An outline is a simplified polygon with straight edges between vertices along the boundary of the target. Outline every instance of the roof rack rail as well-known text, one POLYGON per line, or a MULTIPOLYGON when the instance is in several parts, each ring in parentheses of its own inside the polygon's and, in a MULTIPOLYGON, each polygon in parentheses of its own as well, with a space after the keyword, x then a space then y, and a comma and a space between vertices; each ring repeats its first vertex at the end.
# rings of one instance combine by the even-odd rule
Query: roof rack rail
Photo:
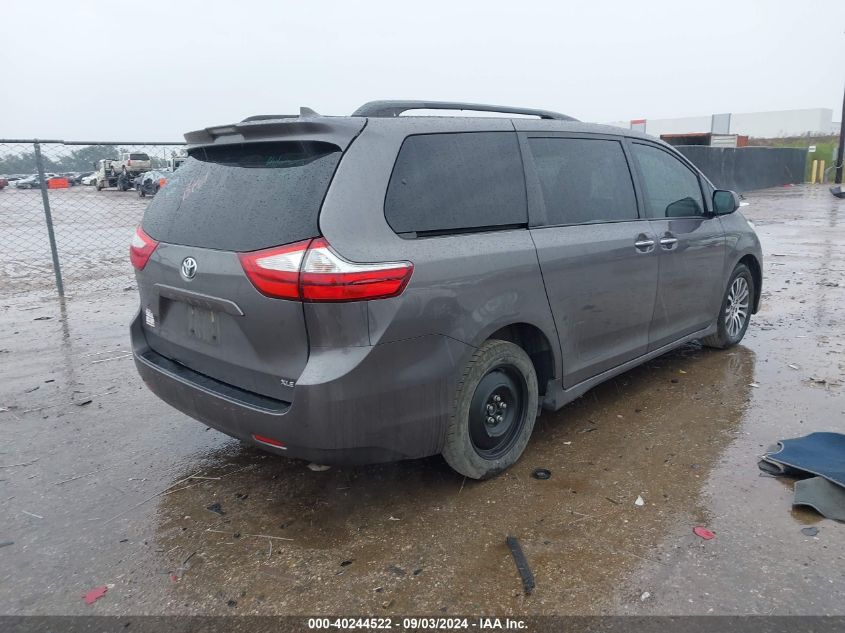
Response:
POLYGON ((383 100, 385 101, 371 101, 359 107, 351 116, 370 117, 397 117, 409 110, 425 109, 434 110, 467 110, 483 112, 490 112, 536 116, 543 119, 574 121, 578 120, 567 115, 551 111, 534 109, 459 102, 383 100))

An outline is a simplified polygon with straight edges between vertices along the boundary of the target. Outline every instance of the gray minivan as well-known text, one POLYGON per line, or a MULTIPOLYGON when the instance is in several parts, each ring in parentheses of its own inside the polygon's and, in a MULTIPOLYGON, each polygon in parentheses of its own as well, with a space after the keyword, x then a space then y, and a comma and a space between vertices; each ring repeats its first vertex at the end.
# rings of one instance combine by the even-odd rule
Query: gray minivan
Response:
POLYGON ((148 388, 172 406, 212 427, 274 453, 326 464, 388 461, 442 454, 455 470, 471 478, 488 478, 513 464, 525 449, 540 407, 555 411, 601 382, 696 338, 721 349, 740 342, 761 299, 760 241, 738 210, 738 195, 715 188, 686 158, 660 140, 628 130, 583 123, 553 112, 472 104, 388 101, 367 103, 349 117, 324 117, 304 108, 299 116, 262 116, 186 134, 190 157, 151 202, 129 248, 140 292, 140 311, 130 327, 135 363, 148 388), (417 109, 493 111, 504 117, 399 116, 417 109))

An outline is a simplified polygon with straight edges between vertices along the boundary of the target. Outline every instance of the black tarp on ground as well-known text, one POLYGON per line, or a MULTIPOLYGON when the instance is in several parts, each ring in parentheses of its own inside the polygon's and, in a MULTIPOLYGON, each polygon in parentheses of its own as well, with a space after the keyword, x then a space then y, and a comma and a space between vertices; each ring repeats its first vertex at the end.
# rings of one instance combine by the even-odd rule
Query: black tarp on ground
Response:
POLYGON ((678 150, 699 168, 718 188, 744 192, 787 184, 801 183, 804 179, 806 156, 806 149, 798 148, 780 148, 758 147, 728 148, 704 146, 676 146, 678 150))

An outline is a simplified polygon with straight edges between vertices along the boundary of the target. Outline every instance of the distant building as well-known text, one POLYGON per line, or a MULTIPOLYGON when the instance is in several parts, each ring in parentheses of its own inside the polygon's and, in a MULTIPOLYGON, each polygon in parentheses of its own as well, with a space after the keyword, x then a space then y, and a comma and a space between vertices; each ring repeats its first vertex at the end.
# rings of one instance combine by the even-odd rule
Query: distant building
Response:
POLYGON ((634 119, 624 122, 614 122, 610 124, 625 128, 636 129, 657 137, 664 135, 712 134, 726 134, 760 138, 776 138, 809 135, 826 135, 838 133, 839 124, 832 121, 832 110, 825 108, 804 109, 749 113, 729 113, 669 119, 634 119))

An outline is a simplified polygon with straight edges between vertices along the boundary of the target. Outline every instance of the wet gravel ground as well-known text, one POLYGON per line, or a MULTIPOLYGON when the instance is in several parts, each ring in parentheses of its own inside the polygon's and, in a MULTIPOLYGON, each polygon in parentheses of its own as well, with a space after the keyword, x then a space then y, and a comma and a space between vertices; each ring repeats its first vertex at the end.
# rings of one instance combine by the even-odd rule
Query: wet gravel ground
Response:
POLYGON ((46 297, 0 299, 0 543, 13 542, 0 548, 0 613, 7 614, 500 614, 845 614, 845 526, 791 506, 792 483, 760 475, 755 461, 775 440, 823 430, 845 432, 845 341, 845 205, 820 187, 790 187, 752 193, 744 213, 755 222, 765 250, 763 307, 741 345, 725 352, 690 345, 602 385, 555 414, 543 413, 525 455, 512 470, 489 482, 464 481, 438 458, 387 465, 313 472, 301 462, 284 460, 247 448, 167 407, 148 392, 136 375, 128 350, 127 325, 137 304, 133 291, 72 298, 64 306, 46 297), (505 543, 507 534, 518 537, 535 574, 537 589, 527 597, 505 543), (106 595, 89 607, 80 596, 97 585, 110 585, 106 595), (551 479, 539 482, 529 475, 536 466, 551 469, 551 479), (691 532, 699 524, 717 533, 705 542, 691 532), (816 537, 801 534, 807 525, 819 528, 816 537))

